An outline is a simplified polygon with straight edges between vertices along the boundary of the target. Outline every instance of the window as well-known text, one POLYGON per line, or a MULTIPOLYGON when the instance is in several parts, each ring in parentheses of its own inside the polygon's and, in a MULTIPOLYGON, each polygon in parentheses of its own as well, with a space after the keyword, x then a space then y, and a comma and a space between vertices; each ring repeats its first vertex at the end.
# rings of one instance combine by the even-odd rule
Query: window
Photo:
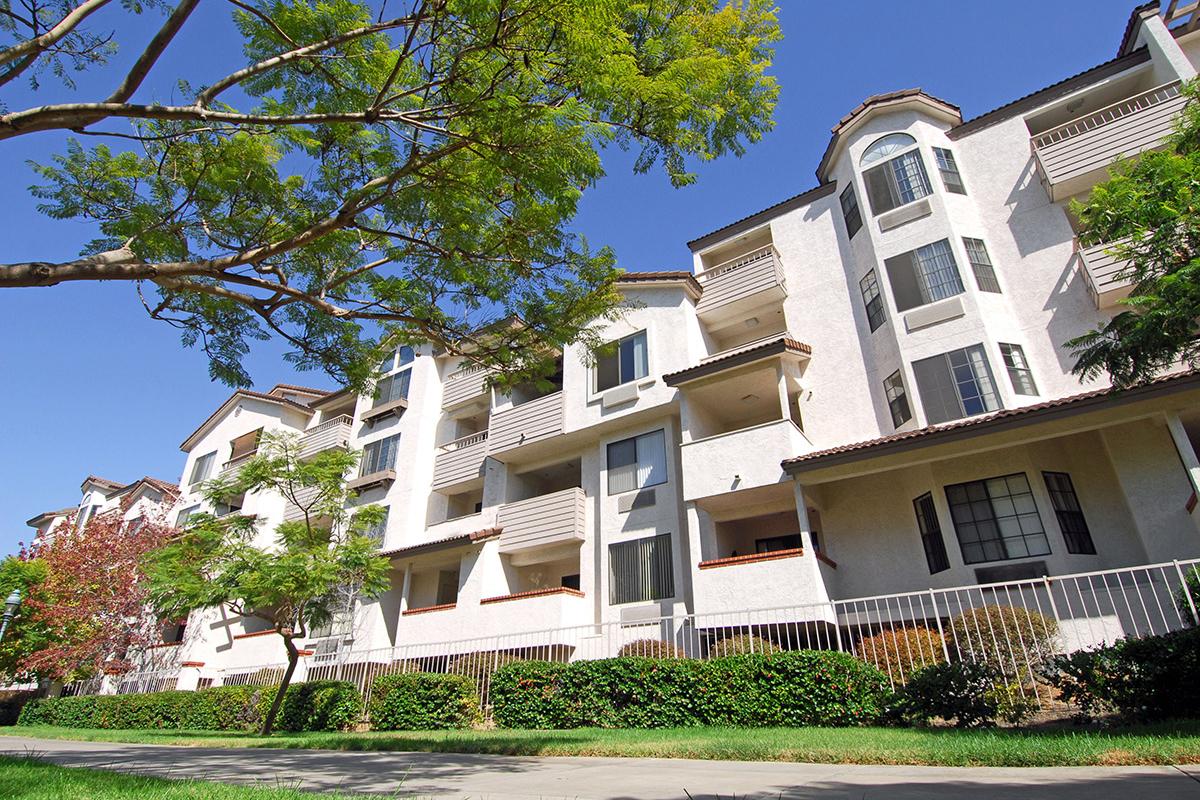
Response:
POLYGON ((360 476, 365 476, 393 469, 395 464, 400 435, 396 434, 380 440, 369 443, 364 447, 360 472, 360 476))
POLYGON ((210 476, 216 455, 215 450, 197 458, 194 463, 192 473, 188 484, 193 486, 205 480, 210 476))
POLYGON ((1026 476, 1022 472, 1010 475, 948 486, 945 491, 965 564, 1051 554, 1049 544, 1026 476))
POLYGON ((611 443, 607 447, 608 494, 612 495, 661 484, 666 482, 666 456, 664 430, 658 430, 653 432, 611 443))
POLYGON ((953 193, 966 194, 965 187, 962 181, 953 153, 949 150, 944 148, 934 147, 933 151, 936 163, 946 190, 953 193))
POLYGON ((931 186, 919 150, 915 149, 915 140, 906 134, 893 134, 884 137, 871 146, 861 159, 864 165, 878 161, 906 147, 914 148, 866 171, 863 175, 872 212, 876 216, 931 194, 931 186))
POLYGON ((674 596, 671 534, 667 533, 631 541, 609 545, 610 603, 614 605, 633 602, 657 600, 674 596))
POLYGON ((459 570, 439 570, 436 599, 436 605, 447 605, 456 604, 459 590, 459 570))
POLYGON ((862 226, 862 218, 853 185, 848 185, 840 196, 841 206, 848 237, 852 238, 862 226))
POLYGON ((931 493, 926 493, 913 500, 914 509, 918 523, 923 547, 930 575, 949 569, 949 562, 942 533, 931 493))
POLYGON ((399 348, 398 353, 398 362, 397 367, 402 368, 413 362, 415 358, 415 353, 412 347, 405 345, 399 348))
POLYGON ((960 294, 964 289, 949 241, 944 239, 885 260, 891 287, 898 311, 903 311, 960 294))
POLYGON ((1035 396, 1038 394, 1032 374, 1024 355, 1022 347, 1016 344, 1000 343, 999 346, 1004 364, 1007 370, 1014 392, 1018 394, 1035 396))
POLYGON ((882 298, 879 289, 875 271, 871 269, 860 282, 860 286, 871 331, 877 330, 883 323, 886 317, 882 298))
POLYGON ((602 353, 597 353, 595 369, 595 390, 599 392, 635 380, 646 377, 648 373, 647 342, 646 332, 642 331, 607 345, 602 353))
POLYGON ((579 572, 574 574, 566 575, 561 577, 560 583, 561 587, 579 591, 581 584, 579 572))
POLYGON ((407 370, 383 377, 378 383, 373 408, 398 400, 406 399, 411 379, 411 370, 407 370))
POLYGON ((377 546, 382 546, 385 540, 388 518, 390 512, 390 508, 384 506, 384 517, 376 524, 362 531, 363 535, 373 540, 377 546))
POLYGON ((1068 473, 1046 471, 1043 475, 1050 498, 1067 546, 1067 551, 1072 554, 1096 554, 1094 543, 1071 479, 1068 473))
POLYGON ((230 443, 231 449, 230 462, 242 457, 251 455, 256 452, 263 429, 261 428, 235 438, 230 443))
POLYGON ((175 526, 178 528, 182 528, 186 526, 189 518, 199 510, 200 506, 198 505, 193 505, 180 511, 177 516, 175 526))
POLYGON ((755 540, 755 552, 759 554, 775 552, 783 550, 798 549, 802 548, 802 538, 800 534, 792 534, 761 538, 755 540))
POLYGON ((312 626, 309 632, 309 639, 317 639, 335 636, 345 636, 352 632, 354 611, 357 600, 357 593, 354 585, 340 584, 332 589, 325 599, 326 606, 329 616, 323 623, 312 626))
POLYGON ((1001 291, 989 254, 983 241, 975 238, 964 237, 963 241, 972 269, 976 283, 980 291, 996 293, 1000 293, 1001 291))
POLYGON ((99 505, 91 505, 81 509, 77 515, 76 526, 76 530, 82 530, 95 514, 97 513, 101 506, 99 505))
POLYGON ((911 419, 911 409, 907 397, 902 377, 898 370, 884 380, 884 387, 894 427, 899 427, 911 419))
POLYGON ((983 345, 973 346, 913 362, 913 369, 920 398, 929 424, 935 424, 1000 409, 1001 405, 983 345))

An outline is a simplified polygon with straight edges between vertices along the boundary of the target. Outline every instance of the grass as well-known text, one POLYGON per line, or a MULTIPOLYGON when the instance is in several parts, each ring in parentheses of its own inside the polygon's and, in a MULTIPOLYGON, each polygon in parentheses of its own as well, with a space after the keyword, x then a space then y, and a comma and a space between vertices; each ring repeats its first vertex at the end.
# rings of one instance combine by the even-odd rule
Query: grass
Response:
POLYGON ((0 728, 0 735, 56 739, 217 747, 444 752, 535 756, 608 756, 837 763, 967 766, 1027 766, 1136 765, 1200 763, 1200 721, 1191 721, 1098 730, 989 730, 850 728, 751 729, 691 728, 640 730, 581 729, 556 731, 496 730, 281 734, 264 737, 252 734, 207 731, 101 730, 29 726, 0 728))
MULTIPOLYGON (((287 787, 241 787, 196 780, 172 780, 91 769, 62 767, 40 761, 35 757, 0 757, 0 796, 9 800, 60 800, 64 798, 86 798, 90 800, 312 800, 313 794, 287 787)), ((325 800, 348 800, 364 795, 324 794, 325 800)))

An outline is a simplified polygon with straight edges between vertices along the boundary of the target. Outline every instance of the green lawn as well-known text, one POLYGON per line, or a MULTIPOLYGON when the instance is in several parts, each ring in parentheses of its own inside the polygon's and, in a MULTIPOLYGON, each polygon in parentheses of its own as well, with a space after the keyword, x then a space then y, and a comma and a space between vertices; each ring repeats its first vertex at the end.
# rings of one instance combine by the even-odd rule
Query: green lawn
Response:
MULTIPOLYGON (((237 787, 204 781, 188 780, 171 780, 123 774, 99 770, 60 767, 32 758, 0 757, 0 797, 10 800, 62 800, 67 797, 91 800, 312 800, 314 795, 290 788, 237 787)), ((324 800, 349 800, 363 795, 323 794, 324 800)))
POLYGON ((514 730, 284 734, 265 736, 211 732, 86 730, 33 726, 0 728, 0 735, 219 747, 264 747, 375 751, 381 750, 563 756, 669 757, 707 759, 796 761, 800 762, 972 766, 1137 765, 1144 764, 1200 763, 1200 721, 1098 730, 1057 730, 1047 731, 860 728, 748 729, 696 728, 649 730, 584 729, 557 731, 518 731, 514 730))

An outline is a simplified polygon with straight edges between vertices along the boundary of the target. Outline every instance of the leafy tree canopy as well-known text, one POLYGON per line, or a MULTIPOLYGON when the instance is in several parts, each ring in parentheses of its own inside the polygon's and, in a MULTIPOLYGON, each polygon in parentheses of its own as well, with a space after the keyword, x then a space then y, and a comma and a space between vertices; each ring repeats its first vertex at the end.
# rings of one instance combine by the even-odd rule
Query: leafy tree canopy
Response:
POLYGON ((243 44, 244 64, 197 64, 168 99, 144 96, 143 83, 174 38, 186 35, 198 1, 0 0, 0 86, 51 72, 68 82, 73 69, 103 67, 121 40, 121 17, 161 10, 164 20, 106 98, 0 110, 0 140, 57 129, 112 141, 87 147, 77 138, 49 162, 37 164, 39 208, 54 218, 90 221, 99 233, 75 261, 0 264, 0 286, 40 286, 102 279, 136 281, 150 315, 180 327, 185 344, 204 347, 213 377, 236 386, 251 382, 240 362, 253 341, 282 336, 297 367, 321 369, 357 389, 367 385, 379 354, 401 342, 427 341, 500 370, 500 381, 548 375, 554 352, 569 342, 596 342, 592 324, 617 314, 615 255, 568 232, 582 193, 603 175, 600 154, 608 145, 635 149, 638 173, 660 165, 677 187, 695 180, 688 164, 742 151, 769 129, 778 87, 765 72, 780 32, 769 0, 392 0, 228 0, 243 44))
POLYGON ((1133 283, 1130 295, 1122 302, 1125 307, 1103 326, 1068 342, 1076 357, 1075 372, 1087 378, 1108 375, 1116 386, 1124 387, 1146 381, 1181 361, 1194 368, 1200 365, 1200 341, 1196 322, 1200 317, 1200 88, 1194 81, 1182 87, 1187 101, 1166 149, 1142 154, 1113 168, 1111 180, 1096 187, 1087 202, 1071 204, 1082 226, 1080 241, 1085 246, 1109 244, 1109 252, 1128 264, 1118 276, 1133 283))

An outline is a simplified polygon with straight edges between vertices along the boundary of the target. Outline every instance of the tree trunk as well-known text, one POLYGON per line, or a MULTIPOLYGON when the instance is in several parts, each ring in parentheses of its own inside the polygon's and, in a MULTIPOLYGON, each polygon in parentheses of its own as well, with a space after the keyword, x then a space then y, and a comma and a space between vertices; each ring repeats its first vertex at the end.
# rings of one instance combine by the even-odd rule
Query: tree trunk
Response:
POLYGON ((261 735, 270 735, 273 731, 275 721, 282 704, 284 696, 294 674, 299 658, 299 651, 293 641, 294 637, 287 635, 283 636, 288 655, 288 664, 276 694, 262 726, 261 735))

